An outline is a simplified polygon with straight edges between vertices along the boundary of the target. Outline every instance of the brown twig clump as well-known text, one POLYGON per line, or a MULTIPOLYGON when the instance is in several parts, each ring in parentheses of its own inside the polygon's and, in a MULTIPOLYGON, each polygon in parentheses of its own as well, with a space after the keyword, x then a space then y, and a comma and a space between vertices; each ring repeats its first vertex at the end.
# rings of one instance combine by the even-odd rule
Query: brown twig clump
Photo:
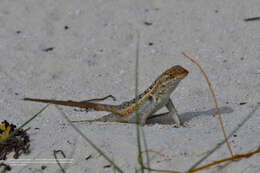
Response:
POLYGON ((21 130, 16 130, 16 126, 12 124, 9 124, 5 119, 0 125, 0 160, 6 160, 6 156, 13 151, 15 152, 13 158, 17 159, 23 153, 29 153, 29 151, 30 143, 29 145, 30 140, 28 135, 25 130, 19 129, 21 130))
POLYGON ((3 167, 2 171, 0 172, 3 173, 4 173, 8 171, 11 171, 11 167, 8 165, 4 163, 0 163, 0 168, 3 167))

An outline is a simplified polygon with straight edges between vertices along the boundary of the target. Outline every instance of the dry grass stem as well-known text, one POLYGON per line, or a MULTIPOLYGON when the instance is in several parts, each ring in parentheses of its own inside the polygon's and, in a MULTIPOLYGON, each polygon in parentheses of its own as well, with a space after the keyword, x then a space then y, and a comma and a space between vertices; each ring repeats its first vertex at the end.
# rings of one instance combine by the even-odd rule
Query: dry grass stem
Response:
POLYGON ((255 151, 244 154, 240 154, 234 155, 231 157, 216 161, 214 161, 211 163, 200 167, 192 170, 191 169, 190 173, 198 172, 199 171, 215 165, 225 162, 229 161, 233 161, 243 158, 248 158, 252 156, 257 153, 260 153, 260 147, 259 145, 256 151, 255 149, 255 151))
POLYGON ((192 62, 196 64, 199 68, 205 78, 207 82, 211 93, 215 104, 216 105, 217 113, 221 128, 226 142, 227 147, 230 153, 231 157, 233 156, 232 150, 230 145, 228 141, 228 138, 225 131, 222 119, 220 112, 215 94, 211 86, 211 84, 205 72, 199 64, 200 63, 198 63, 192 58, 187 55, 183 52, 182 54, 188 59, 192 62))

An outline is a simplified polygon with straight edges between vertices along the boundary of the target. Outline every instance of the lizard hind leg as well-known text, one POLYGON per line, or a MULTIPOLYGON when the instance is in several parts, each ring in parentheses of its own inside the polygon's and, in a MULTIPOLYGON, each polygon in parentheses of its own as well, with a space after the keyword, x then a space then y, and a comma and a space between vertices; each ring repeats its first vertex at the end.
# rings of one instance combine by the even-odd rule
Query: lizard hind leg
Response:
MULTIPOLYGON (((97 103, 105 100, 109 98, 112 98, 114 102, 115 100, 116 102, 116 98, 112 95, 107 95, 107 96, 100 98, 91 99, 87 100, 80 101, 80 103, 84 103, 89 102, 97 103)), ((87 108, 74 108, 74 111, 83 112, 88 112, 93 111, 93 109, 87 108)))
POLYGON ((100 118, 95 119, 91 120, 85 120, 71 121, 74 123, 81 123, 90 122, 88 123, 95 122, 116 122, 127 123, 127 121, 125 120, 119 115, 112 113, 107 115, 106 115, 100 118))

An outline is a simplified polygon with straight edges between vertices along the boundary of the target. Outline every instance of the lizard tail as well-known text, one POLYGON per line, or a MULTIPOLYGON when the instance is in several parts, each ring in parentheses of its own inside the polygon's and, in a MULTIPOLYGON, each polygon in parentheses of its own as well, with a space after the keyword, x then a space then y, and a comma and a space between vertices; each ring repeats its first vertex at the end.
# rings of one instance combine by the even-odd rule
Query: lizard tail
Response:
POLYGON ((115 114, 110 114, 103 116, 103 117, 92 120, 83 120, 71 121, 74 123, 84 123, 89 122, 87 123, 96 122, 115 122, 128 123, 128 121, 123 119, 122 116, 115 114))
POLYGON ((124 116, 120 111, 116 105, 110 105, 95 103, 86 101, 82 102, 71 101, 55 100, 44 99, 32 98, 25 98, 22 100, 28 101, 39 102, 52 104, 59 105, 74 107, 85 108, 89 108, 98 111, 105 111, 117 114, 123 116, 124 116))

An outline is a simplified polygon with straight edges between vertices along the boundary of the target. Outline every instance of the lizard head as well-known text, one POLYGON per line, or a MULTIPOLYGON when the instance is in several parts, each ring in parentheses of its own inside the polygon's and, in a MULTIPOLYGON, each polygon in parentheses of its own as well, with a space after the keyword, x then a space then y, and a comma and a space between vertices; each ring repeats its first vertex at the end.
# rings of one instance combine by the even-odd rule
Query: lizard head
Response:
POLYGON ((172 89, 176 88, 176 87, 181 80, 187 76, 189 72, 185 69, 182 67, 178 65, 176 65, 167 70, 158 77, 158 80, 162 87, 172 88, 172 89))
POLYGON ((164 76, 165 76, 166 80, 180 80, 187 76, 189 72, 187 70, 182 67, 178 65, 177 65, 175 66, 174 66, 167 70, 161 75, 164 76))

